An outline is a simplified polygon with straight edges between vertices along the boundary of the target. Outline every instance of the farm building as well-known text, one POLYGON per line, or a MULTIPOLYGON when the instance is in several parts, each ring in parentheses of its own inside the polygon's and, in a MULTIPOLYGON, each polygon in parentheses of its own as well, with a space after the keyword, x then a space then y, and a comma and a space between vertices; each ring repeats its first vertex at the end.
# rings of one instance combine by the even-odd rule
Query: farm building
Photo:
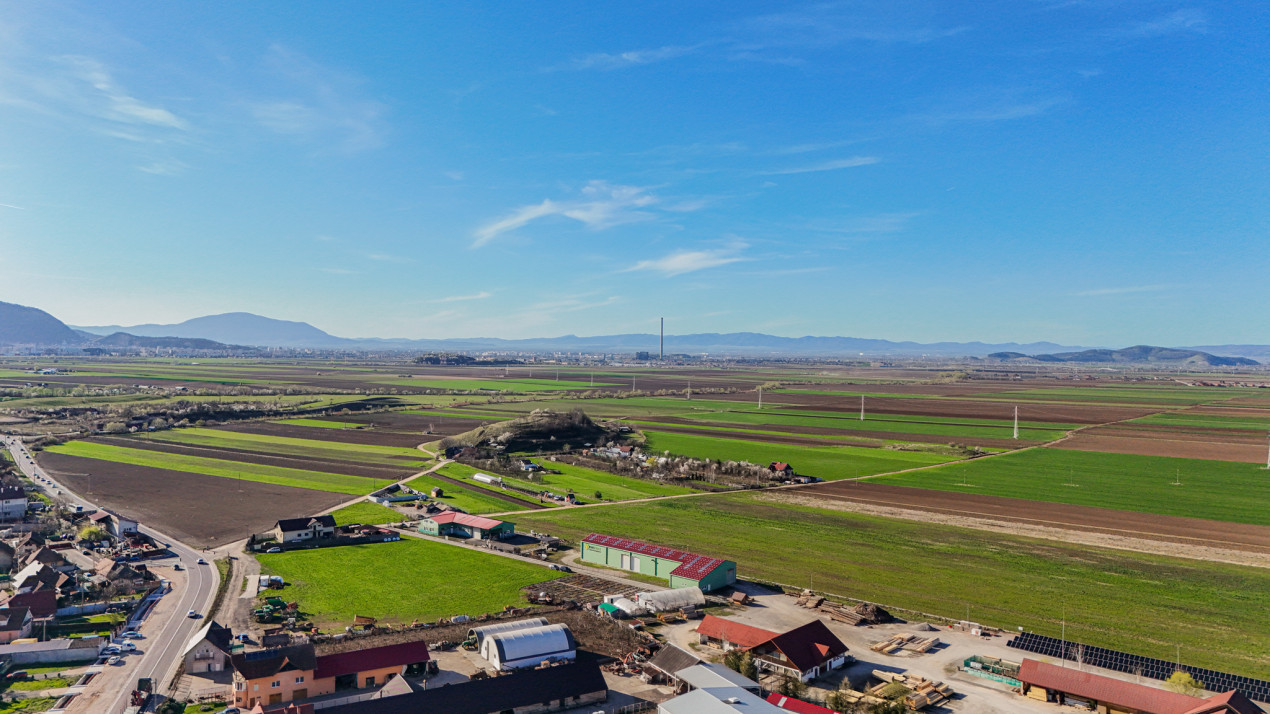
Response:
POLYGON ((1262 710, 1236 690, 1206 698, 1200 698, 1024 658, 1017 678, 1022 682, 1022 693, 1031 699, 1081 707, 1109 714, 1262 714, 1262 710))
POLYGON ((700 607, 705 605, 706 601, 704 595, 698 587, 689 587, 645 593, 637 593, 636 600, 639 606, 650 612, 666 612, 689 607, 700 607))
POLYGON ((485 637, 480 646, 479 654, 497 670, 505 670, 536 667, 544 661, 555 662, 576 660, 576 643, 568 626, 562 623, 494 633, 485 637))
POLYGON ((702 644, 708 644, 726 652, 732 649, 746 649, 760 645, 776 637, 777 633, 738 622, 706 614, 696 630, 702 644))
POLYGON ((759 685, 719 665, 702 663, 676 672, 676 678, 692 688, 689 692, 658 704, 657 714, 785 714, 784 710, 758 697, 759 685))
POLYGON ((672 588, 695 587, 707 593, 736 583, 736 566, 735 562, 623 538, 593 533, 583 539, 581 558, 583 562, 592 563, 667 579, 672 588))
POLYGON ((517 621, 505 622, 471 628, 468 632, 468 638, 474 638, 478 651, 485 638, 491 635, 499 633, 545 626, 549 624, 545 618, 536 617, 517 621))
POLYGON ((464 538, 489 539, 502 539, 515 535, 515 523, 482 517, 455 511, 445 511, 440 513, 420 518, 418 532, 436 536, 454 536, 464 538))

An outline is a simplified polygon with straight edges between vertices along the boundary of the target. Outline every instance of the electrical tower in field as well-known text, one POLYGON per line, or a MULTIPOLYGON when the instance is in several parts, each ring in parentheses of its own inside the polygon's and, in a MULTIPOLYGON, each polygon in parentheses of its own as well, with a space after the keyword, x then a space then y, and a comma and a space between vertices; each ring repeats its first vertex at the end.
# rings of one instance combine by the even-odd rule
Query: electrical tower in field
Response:
POLYGON ((1013 435, 1013 439, 1018 441, 1019 437, 1018 416, 1018 408, 1016 405, 1014 408, 1013 435))

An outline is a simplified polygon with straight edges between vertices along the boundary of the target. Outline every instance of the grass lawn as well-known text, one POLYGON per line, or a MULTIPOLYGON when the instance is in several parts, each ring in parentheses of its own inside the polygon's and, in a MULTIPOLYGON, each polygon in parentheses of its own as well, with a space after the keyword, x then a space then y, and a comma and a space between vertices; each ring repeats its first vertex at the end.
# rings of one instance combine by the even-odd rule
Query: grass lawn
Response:
POLYGON ((399 523, 407 518, 395 510, 377 503, 367 501, 340 508, 332 513, 338 526, 354 524, 375 525, 390 523, 399 523))
POLYGON ((8 689, 22 691, 37 691, 49 689, 58 689, 72 686, 74 679, 56 677, 43 679, 16 681, 8 683, 8 689))
MULTIPOLYGON (((571 489, 585 502, 594 501, 594 491, 601 491, 603 501, 616 501, 659 496, 693 493, 695 489, 626 477, 577 466, 550 461, 541 458, 534 461, 545 467, 560 470, 562 474, 541 474, 541 480, 528 480, 528 474, 512 478, 504 477, 504 481, 528 488, 564 493, 571 489)), ((440 472, 453 478, 470 479, 478 470, 463 464, 453 463, 442 468, 440 472)), ((473 481, 472 485, 496 490, 497 488, 473 481)))
POLYGON ((518 529, 530 528, 577 540, 591 532, 607 533, 736 560, 740 577, 764 579, 802 588, 813 583, 817 590, 954 619, 965 618, 968 603, 972 620, 1014 631, 1018 627, 1058 637, 1065 607, 1068 638, 1169 660, 1180 644, 1183 662, 1261 678, 1270 677, 1270 618, 1270 570, 1109 550, 966 529, 779 503, 777 494, 747 493, 532 513, 517 519, 518 529))
POLYGON ((341 627, 352 623, 354 615, 372 616, 388 622, 430 621, 462 614, 473 616, 502 610, 506 605, 525 605, 519 591, 523 586, 560 577, 561 573, 531 563, 445 544, 408 537, 396 542, 306 550, 258 556, 264 573, 280 575, 288 582, 280 596, 300 602, 301 610, 322 627, 341 627))
POLYGON ((8 702, 0 701, 0 714, 33 714, 37 712, 45 712, 52 708, 56 702, 56 698, 48 697, 21 699, 8 702))
MULTIPOLYGON (((473 514, 526 510, 528 506, 521 506, 492 496, 480 489, 473 490, 424 474, 409 481, 406 485, 412 488, 429 493, 434 486, 442 487, 444 496, 439 500, 473 514)), ((509 495, 517 496, 514 492, 509 495)), ((473 486, 480 485, 474 482, 473 486)))
POLYGON ((951 458, 938 454, 845 446, 806 446, 774 444, 724 438, 651 431, 645 431, 648 441, 646 450, 655 454, 667 451, 677 455, 723 460, 742 461, 763 465, 775 461, 790 462, 798 473, 833 480, 893 471, 948 462, 951 458))
POLYGON ((890 484, 1145 512, 1265 525, 1270 525, 1270 478, 1259 464, 1040 448, 914 472, 879 477, 869 480, 890 484), (1182 485, 1172 485, 1176 478, 1182 485))
POLYGON ((47 447, 50 452, 120 463, 201 474, 216 477, 229 478, 353 495, 364 495, 389 482, 361 477, 272 466, 130 448, 84 441, 72 441, 62 445, 47 447))
POLYGON ((21 669, 27 671, 30 675, 56 673, 87 666, 94 664, 97 660, 95 658, 73 662, 67 662, 44 666, 25 666, 15 667, 15 669, 21 669))

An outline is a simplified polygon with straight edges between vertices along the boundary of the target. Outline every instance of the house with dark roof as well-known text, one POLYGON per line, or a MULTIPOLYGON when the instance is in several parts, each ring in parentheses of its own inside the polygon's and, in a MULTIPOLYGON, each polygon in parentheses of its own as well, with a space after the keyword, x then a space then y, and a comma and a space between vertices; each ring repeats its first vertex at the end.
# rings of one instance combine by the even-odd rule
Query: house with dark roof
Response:
POLYGON ((334 517, 330 514, 315 517, 284 519, 277 521, 272 533, 277 541, 283 543, 292 543, 324 538, 331 538, 335 535, 336 523, 334 517))
POLYGON ((705 593, 736 584, 736 562, 619 537, 593 533, 582 539, 581 561, 667 579, 671 588, 697 587, 705 593))
POLYGON ((802 626, 778 635, 763 643, 749 648, 755 656, 755 663, 760 672, 767 671, 796 677, 805 682, 839 668, 848 662, 848 647, 820 620, 814 620, 802 626))
POLYGON ((210 621, 193 635, 183 651, 184 671, 193 674, 224 671, 229 665, 232 646, 232 631, 214 621, 210 621))
POLYGON ((37 619, 55 616, 57 608, 57 593, 51 589, 41 589, 13 595, 4 603, 4 607, 25 607, 30 609, 32 616, 37 619))
POLYGON ((1022 682, 1022 694, 1032 699, 1086 707, 1091 710, 1122 712, 1126 714, 1264 714, 1263 710, 1237 691, 1232 691, 1206 698, 1195 697, 1095 674, 1024 658, 1017 678, 1022 682))
POLYGON ((11 571, 16 560, 17 554, 17 549, 12 545, 6 541, 0 541, 0 572, 7 573, 11 571))
POLYGON ((19 521, 24 518, 27 510, 28 500, 25 490, 20 485, 12 484, 0 485, 0 521, 19 521))
POLYGON ((0 644, 8 644, 15 640, 29 637, 32 630, 33 617, 29 608, 18 606, 0 608, 0 644))
POLYGON ((500 714, 504 712, 539 713, 594 706, 607 701, 608 691, 596 657, 583 651, 576 662, 538 669, 522 669, 508 675, 447 685, 407 694, 379 697, 320 710, 324 714, 417 714, 421 712, 443 712, 447 714, 500 714))

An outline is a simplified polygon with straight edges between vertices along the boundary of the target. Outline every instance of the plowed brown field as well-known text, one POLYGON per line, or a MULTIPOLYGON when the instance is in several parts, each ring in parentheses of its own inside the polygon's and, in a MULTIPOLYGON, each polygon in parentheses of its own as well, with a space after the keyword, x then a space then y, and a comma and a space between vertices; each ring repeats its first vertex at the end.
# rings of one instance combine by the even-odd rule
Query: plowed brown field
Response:
POLYGON ((46 452, 38 456, 39 464, 68 486, 93 502, 140 521, 172 537, 196 546, 218 546, 270 529, 278 519, 306 516, 323 511, 350 499, 348 495, 115 463, 46 452))
POLYGON ((422 469, 411 466, 394 467, 386 465, 371 465, 349 460, 337 460, 320 458, 279 455, 229 448, 125 438, 100 437, 92 440, 122 447, 264 465, 356 476, 380 480, 399 480, 422 469))

